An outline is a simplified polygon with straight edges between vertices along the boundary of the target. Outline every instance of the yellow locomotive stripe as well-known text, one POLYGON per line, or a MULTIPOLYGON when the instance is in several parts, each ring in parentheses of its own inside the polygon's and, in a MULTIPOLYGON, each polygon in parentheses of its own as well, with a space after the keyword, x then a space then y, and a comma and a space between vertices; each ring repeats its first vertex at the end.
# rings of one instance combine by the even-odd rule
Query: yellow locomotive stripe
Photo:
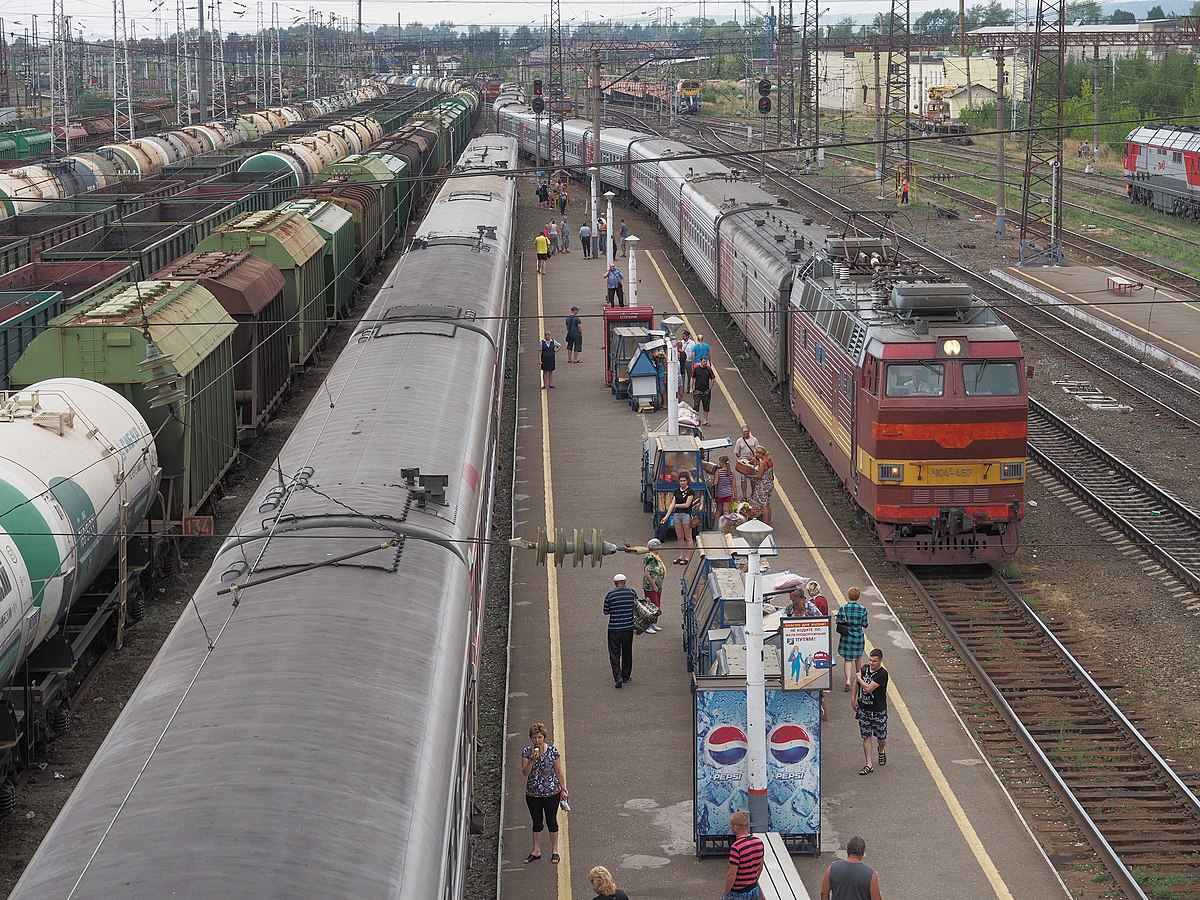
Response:
POLYGON ((1024 463, 1026 459, 1018 457, 987 460, 970 460, 934 461, 895 459, 876 459, 860 447, 857 456, 858 470, 866 479, 876 484, 913 487, 970 486, 1000 484, 1009 485, 1022 484, 1025 479, 1001 479, 1002 463, 1013 462, 1024 463), (878 477, 878 465, 904 465, 904 479, 881 481, 878 477))
POLYGON ((794 388, 801 396, 805 404, 813 414, 831 434, 843 456, 850 457, 851 438, 849 432, 836 418, 832 412, 819 398, 809 383, 797 373, 792 376, 792 384, 794 388))
MULTIPOLYGON (((899 686, 889 685, 889 700, 894 706, 920 757, 972 854, 988 881, 997 900, 1015 900, 940 766, 903 698, 899 686)), ((797 530, 803 543, 810 548, 810 553, 832 595, 845 597, 845 592, 832 574, 781 483, 776 481, 775 492, 797 530)), ((697 333, 651 251, 642 249, 641 254, 650 261, 675 308, 692 334, 697 333)), ((739 421, 747 421, 722 381, 718 378, 716 386, 739 421)), ((874 645, 867 641, 868 650, 874 645)))

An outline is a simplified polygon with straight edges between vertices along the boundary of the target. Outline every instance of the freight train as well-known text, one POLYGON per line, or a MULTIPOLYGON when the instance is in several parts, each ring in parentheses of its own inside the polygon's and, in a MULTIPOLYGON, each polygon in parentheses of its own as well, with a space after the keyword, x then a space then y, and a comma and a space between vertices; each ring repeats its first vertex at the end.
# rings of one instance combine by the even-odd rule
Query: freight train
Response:
MULTIPOLYGON (((935 565, 1001 561, 1015 553, 1023 514, 1027 431, 1027 386, 1020 345, 1012 331, 964 285, 949 284, 899 256, 889 240, 878 236, 832 235, 742 174, 682 143, 626 129, 605 128, 600 137, 601 181, 627 195, 661 226, 721 308, 728 312, 772 380, 786 390, 793 410, 878 536, 889 558, 904 563, 935 565)), ((515 137, 524 154, 536 152, 536 120, 514 87, 501 93, 494 106, 499 131, 515 137)), ((590 122, 570 119, 564 125, 566 165, 581 174, 598 157, 590 122)))
MULTIPOLYGON (((424 184, 414 189, 414 176, 427 172, 427 158, 444 159, 452 146, 463 146, 477 114, 478 95, 464 95, 456 83, 454 95, 434 99, 407 122, 387 106, 366 117, 401 125, 384 140, 318 171, 309 186, 297 189, 290 170, 225 174, 193 182, 164 174, 123 184, 134 193, 102 196, 111 206, 63 215, 50 232, 34 229, 5 246, 0 234, 0 260, 36 246, 37 260, 0 272, 0 314, 15 312, 13 320, 0 322, 0 375, 18 389, 0 399, 0 542, 13 566, 0 576, 0 673, 10 675, 0 710, 0 778, 0 814, 10 811, 15 775, 44 752, 45 743, 69 727, 67 679, 95 639, 111 638, 119 622, 138 619, 143 587, 172 558, 179 536, 211 534, 210 499, 239 454, 239 443, 261 432, 288 391, 295 368, 310 357, 384 254, 404 235, 424 184), (122 527, 130 539, 123 562, 112 554, 118 529, 92 476, 77 478, 76 471, 104 473, 114 457, 119 464, 108 491, 144 469, 153 472, 153 489, 130 492, 122 527), (140 417, 140 434, 151 433, 154 458, 138 468, 121 441, 133 435, 108 429, 109 407, 140 417), (72 524, 54 529, 56 545, 40 540, 37 517, 72 524), (47 443, 99 454, 95 462, 46 448, 47 443)), ((8 219, 3 226, 58 218, 30 212, 8 219)), ((399 108, 412 113, 419 107, 404 99, 399 108)))
POLYGON ((1123 168, 1128 198, 1131 202, 1152 207, 1160 211, 1200 221, 1200 129, 1174 126, 1141 126, 1128 134, 1123 168))
POLYGON ((515 197, 516 141, 496 134, 470 142, 445 187, 335 364, 320 397, 308 408, 215 558, 212 567, 19 881, 10 898, 168 896, 254 896, 463 898, 467 871, 476 734, 475 706, 504 371, 515 197))
POLYGON ((115 184, 124 179, 152 176, 181 161, 263 137, 280 128, 386 93, 386 88, 377 83, 369 83, 356 91, 312 102, 305 107, 279 107, 248 113, 233 119, 191 126, 103 146, 94 151, 74 153, 41 163, 0 171, 0 219, 37 209, 45 203, 72 197, 115 184))

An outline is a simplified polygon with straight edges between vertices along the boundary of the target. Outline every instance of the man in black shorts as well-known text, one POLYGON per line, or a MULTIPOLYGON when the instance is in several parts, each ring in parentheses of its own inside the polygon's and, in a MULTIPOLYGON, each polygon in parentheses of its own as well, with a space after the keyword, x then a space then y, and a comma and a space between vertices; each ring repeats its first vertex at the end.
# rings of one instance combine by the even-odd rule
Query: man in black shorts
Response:
POLYGON ((693 366, 692 373, 693 401, 696 412, 701 414, 701 426, 708 426, 712 392, 712 385, 716 378, 716 372, 711 367, 707 357, 703 357, 693 366))
POLYGON ((574 363, 581 362, 580 355, 583 343, 582 330, 582 321, 578 314, 579 306, 572 306, 570 314, 566 319, 566 346, 568 358, 567 363, 574 363))
POLYGON ((873 736, 877 741, 879 766, 885 766, 887 762, 886 752, 888 711, 887 704, 887 689, 890 676, 882 664, 883 651, 877 648, 871 651, 868 663, 861 668, 856 677, 856 689, 852 695, 852 706, 856 714, 864 747, 865 765, 859 774, 868 775, 874 771, 871 760, 871 743, 873 736))

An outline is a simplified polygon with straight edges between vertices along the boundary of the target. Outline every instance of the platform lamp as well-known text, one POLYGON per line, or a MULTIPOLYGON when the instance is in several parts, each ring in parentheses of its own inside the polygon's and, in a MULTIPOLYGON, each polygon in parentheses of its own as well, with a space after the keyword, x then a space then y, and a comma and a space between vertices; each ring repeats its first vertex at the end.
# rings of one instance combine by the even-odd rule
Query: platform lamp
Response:
POLYGON ((630 289, 630 297, 629 304, 632 308, 638 306, 638 286, 636 262, 636 249, 641 240, 638 237, 631 235, 626 239, 626 243, 628 250, 628 269, 630 289))
POLYGON ((591 174, 591 252, 592 258, 598 258, 598 231, 599 201, 599 183, 600 169, 596 165, 588 169, 591 174))
POLYGON ((613 212, 613 199, 616 195, 612 190, 604 192, 604 196, 607 201, 607 214, 608 230, 605 236, 606 244, 604 248, 606 263, 615 263, 615 243, 613 240, 614 233, 613 212))
POLYGON ((736 530, 749 547, 745 584, 746 695, 747 725, 748 808, 751 832, 762 833, 770 831, 767 789, 766 729, 766 702, 765 691, 763 609, 760 548, 774 530, 755 518, 737 526, 736 530))
POLYGON ((661 323, 667 334, 668 343, 667 350, 667 394, 668 436, 679 436, 679 400, 678 396, 679 386, 679 364, 677 344, 677 335, 685 323, 679 316, 672 315, 663 318, 661 323))

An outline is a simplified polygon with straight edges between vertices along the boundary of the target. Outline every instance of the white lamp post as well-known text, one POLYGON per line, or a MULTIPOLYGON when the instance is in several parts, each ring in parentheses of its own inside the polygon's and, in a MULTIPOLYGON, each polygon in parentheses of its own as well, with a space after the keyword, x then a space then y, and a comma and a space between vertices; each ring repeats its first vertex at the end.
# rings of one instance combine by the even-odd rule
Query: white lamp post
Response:
POLYGON ((763 618, 760 570, 761 566, 760 549, 763 543, 774 531, 771 527, 757 520, 750 520, 737 527, 737 532, 748 544, 749 550, 745 583, 746 692, 748 755, 748 807, 751 831, 761 833, 769 831, 765 719, 766 715, 763 618))
POLYGON ((589 169, 591 176, 591 254, 593 258, 597 258, 598 234, 599 199, 599 179, 600 171, 599 167, 594 166, 589 169))
POLYGON ((614 234, 613 211, 613 199, 616 195, 611 191, 607 191, 603 194, 607 201, 607 215, 608 229, 605 239, 606 243, 603 249, 607 263, 615 263, 615 250, 614 243, 612 239, 614 234))
POLYGON ((673 315, 662 319, 662 325, 667 331, 668 340, 667 353, 667 395, 668 435, 676 437, 679 433, 679 404, 678 397, 679 363, 676 343, 678 331, 684 324, 683 320, 677 316, 673 315))
POLYGON ((630 235, 626 240, 628 251, 628 264, 630 295, 629 305, 632 307, 638 306, 638 299, 637 295, 638 287, 636 261, 636 248, 640 240, 637 236, 630 235))

